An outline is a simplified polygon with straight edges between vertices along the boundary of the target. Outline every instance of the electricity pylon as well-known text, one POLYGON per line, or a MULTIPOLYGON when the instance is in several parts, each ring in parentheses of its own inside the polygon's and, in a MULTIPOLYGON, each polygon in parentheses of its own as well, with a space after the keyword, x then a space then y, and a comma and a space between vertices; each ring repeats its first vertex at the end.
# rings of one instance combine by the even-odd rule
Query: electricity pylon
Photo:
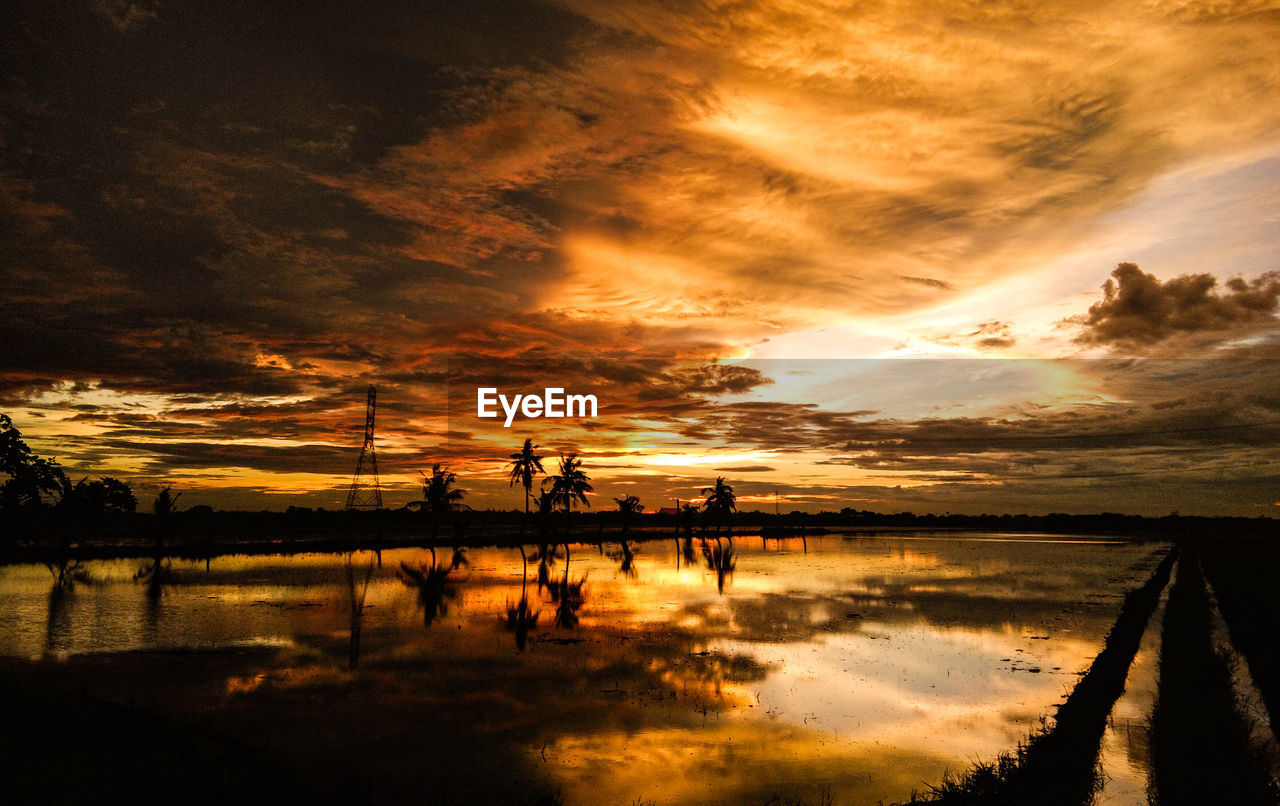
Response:
POLYGON ((376 402, 376 388, 371 384, 368 389, 364 441, 352 481, 346 504, 346 510, 369 509, 381 509, 382 501, 374 441, 374 433, 376 402))

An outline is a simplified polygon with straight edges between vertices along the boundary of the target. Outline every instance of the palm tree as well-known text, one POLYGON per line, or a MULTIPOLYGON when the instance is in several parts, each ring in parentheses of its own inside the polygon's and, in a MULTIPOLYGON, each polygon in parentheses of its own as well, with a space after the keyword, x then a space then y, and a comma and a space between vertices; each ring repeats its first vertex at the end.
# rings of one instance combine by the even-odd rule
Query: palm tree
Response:
POLYGON ((156 537, 156 549, 160 548, 164 541, 168 531, 171 518, 177 511, 177 501, 183 493, 172 494, 170 486, 165 486, 160 492, 153 503, 153 510, 156 517, 155 523, 156 537))
POLYGON ((541 457, 535 453, 539 446, 534 445, 531 438, 526 438, 522 448, 519 452, 511 454, 509 487, 518 482, 522 484, 526 494, 525 520, 521 529, 523 534, 529 517, 532 484, 535 474, 546 474, 540 462, 541 457))
POLYGON ((709 520, 717 525, 717 532, 723 524, 728 522, 730 516, 736 509, 736 497, 731 486, 725 483, 723 477, 717 477, 714 486, 701 489, 701 494, 707 496, 702 507, 703 511, 709 520))
POLYGON ((467 491, 453 486, 456 482, 456 475, 439 463, 434 463, 431 476, 421 473, 423 500, 415 502, 422 511, 430 514, 432 518, 432 532, 431 537, 434 542, 438 526, 440 515, 462 508, 461 500, 467 491))
POLYGON ((622 535, 620 542, 622 552, 621 571, 629 577, 634 576, 635 572, 633 567, 634 555, 626 537, 629 527, 629 522, 632 516, 644 511, 644 505, 640 503, 639 498, 633 495, 614 498, 621 514, 622 528, 622 535))
POLYGON ((550 492, 553 504, 562 507, 570 517, 566 519, 566 534, 568 534, 574 499, 578 500, 586 506, 591 506, 585 494, 595 492, 589 482, 590 478, 581 469, 581 461, 575 453, 560 456, 559 474, 544 479, 544 486, 548 480, 552 484, 550 492))
POLYGON ((693 503, 687 502, 679 507, 678 514, 677 534, 683 531, 687 537, 692 538, 693 528, 697 516, 698 509, 693 503))
POLYGON ((633 515, 643 512, 644 506, 640 501, 638 497, 633 495, 622 496, 614 499, 621 514, 622 526, 622 530, 624 534, 628 531, 629 521, 633 515))

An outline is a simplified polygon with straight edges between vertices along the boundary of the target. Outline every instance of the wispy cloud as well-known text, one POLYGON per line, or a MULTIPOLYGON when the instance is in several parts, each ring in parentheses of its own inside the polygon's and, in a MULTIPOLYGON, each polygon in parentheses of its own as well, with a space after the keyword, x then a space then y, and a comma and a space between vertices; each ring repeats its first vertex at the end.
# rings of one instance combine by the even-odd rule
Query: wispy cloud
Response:
MULTIPOLYGON (((111 2, 73 5, 59 16, 18 9, 0 35, 7 58, 0 121, 0 338, 8 346, 0 379, 0 405, 41 422, 29 430, 65 458, 136 468, 139 479, 205 470, 259 491, 297 467, 323 468, 340 487, 341 435, 358 428, 363 387, 384 389, 382 431, 407 475, 432 451, 486 473, 495 435, 451 421, 450 383, 591 386, 608 402, 602 423, 548 432, 548 445, 606 455, 753 446, 834 462, 826 451, 915 425, 859 405, 791 400, 786 378, 724 361, 774 345, 853 357, 891 351, 895 345, 970 354, 1064 355, 1079 349, 1265 355, 1274 348, 1277 283, 1258 262, 1274 242, 1263 227, 1189 278, 1149 261, 1096 292, 1138 231, 1145 247, 1199 219, 1182 198, 1176 222, 1144 194, 1196 166, 1230 164, 1237 173, 1272 152, 1280 125, 1280 16, 1253 3, 1181 4, 832 3, 795 0, 719 4, 485 1, 460 7, 318 3, 299 15, 282 8, 111 2)), ((839 453, 845 468, 999 476, 995 464, 913 463, 913 455, 883 446, 839 453)), ((823 466, 812 495, 861 482, 823 466)), ((801 465, 737 459, 719 465, 800 474, 801 465)), ((1099 379, 1107 405, 1120 406, 1130 381, 1099 379)), ((1259 218, 1268 184, 1254 181, 1242 209, 1259 218)))

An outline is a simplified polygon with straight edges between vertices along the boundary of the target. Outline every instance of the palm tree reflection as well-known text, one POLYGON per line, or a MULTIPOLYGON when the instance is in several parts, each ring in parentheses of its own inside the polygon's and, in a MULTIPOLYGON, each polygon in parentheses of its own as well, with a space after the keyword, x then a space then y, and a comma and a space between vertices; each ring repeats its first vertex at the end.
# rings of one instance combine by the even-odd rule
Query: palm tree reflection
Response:
POLYGON ((634 565, 634 552, 625 538, 620 541, 622 553, 620 567, 621 572, 628 578, 634 579, 636 575, 636 571, 634 565))
POLYGON ((538 560, 537 579, 537 584, 539 592, 551 586, 551 571, 556 561, 555 548, 549 543, 539 543, 536 548, 533 557, 538 560))
POLYGON ((693 545, 693 539, 691 534, 685 537, 681 549, 685 565, 693 565, 696 561, 696 557, 693 545))
POLYGON ((529 630, 536 625, 541 611, 531 611, 527 596, 528 566, 528 558, 522 545, 520 549, 522 558, 522 580, 521 595, 518 605, 507 607, 506 629, 514 632, 517 649, 522 652, 527 644, 529 630))
POLYGON ((431 560, 429 564, 425 563, 416 568, 406 563, 402 563, 397 575, 403 584, 417 589, 417 605, 422 610, 424 626, 429 628, 439 616, 447 615, 448 608, 447 601, 457 597, 455 579, 451 579, 451 575, 457 568, 469 563, 461 550, 455 549, 450 564, 438 564, 434 548, 431 548, 431 560))
POLYGON ((585 576, 575 582, 570 582, 567 573, 558 584, 551 587, 552 594, 551 598, 556 605, 554 621, 557 628, 573 629, 578 626, 579 620, 578 612, 584 604, 583 586, 585 582, 585 576))
POLYGON ((565 560, 563 574, 560 581, 549 584, 546 589, 550 602, 556 605, 554 623, 557 628, 574 629, 579 623, 578 612, 584 604, 583 587, 586 580, 586 574, 575 582, 570 582, 570 549, 567 543, 563 545, 565 560))
POLYGON ((727 579, 731 580, 736 567, 736 551, 731 541, 723 544, 720 538, 716 537, 713 545, 703 540, 702 551, 708 570, 716 573, 718 592, 723 594, 727 579))

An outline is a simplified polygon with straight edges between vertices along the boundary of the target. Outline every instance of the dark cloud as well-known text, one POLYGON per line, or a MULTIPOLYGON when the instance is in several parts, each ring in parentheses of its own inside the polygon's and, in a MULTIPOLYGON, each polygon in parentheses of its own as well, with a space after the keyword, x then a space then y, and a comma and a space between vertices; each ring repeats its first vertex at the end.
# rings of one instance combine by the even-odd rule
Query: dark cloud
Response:
POLYGON ((911 283, 942 290, 950 291, 954 290, 954 285, 946 281, 932 278, 901 275, 898 277, 904 281, 911 283))
MULTIPOLYGON (((1273 445, 1280 436, 1280 412, 1275 399, 1280 373, 1276 360, 1150 360, 1140 361, 1092 361, 1058 362, 1061 367, 1094 379, 1125 400, 1090 401, 1088 405, 1012 411, 1002 416, 936 416, 911 419, 867 418, 875 412, 823 410, 811 405, 775 402, 714 404, 705 408, 683 432, 686 436, 739 449, 790 453, 827 452, 817 463, 842 465, 887 478, 950 485, 1033 482, 1118 480, 1134 477, 1200 475, 1241 478, 1274 471, 1273 445)), ((970 372, 994 377, 1001 361, 969 361, 970 372)))
MULTIPOLYGON (((448 186, 450 164, 409 166, 395 149, 429 141, 438 132, 472 132, 494 118, 492 104, 533 71, 556 70, 575 51, 569 42, 593 26, 570 12, 538 3, 484 2, 437 10, 392 1, 354 12, 343 4, 206 7, 195 3, 135 4, 112 2, 19 3, 4 30, 0 177, 0 277, 8 292, 0 303, 4 342, 22 347, 6 356, 6 378, 91 379, 122 389, 287 394, 333 384, 334 372, 396 375, 412 344, 444 339, 453 323, 506 319, 535 278, 522 279, 510 256, 546 243, 552 223, 517 200, 495 204, 448 186), (436 207, 419 211, 389 197, 405 189, 436 207)), ((492 155, 503 150, 500 136, 485 141, 492 155)), ((556 271, 550 257, 539 268, 556 271)))
POLYGON ((1120 263, 1103 286, 1104 298, 1090 307, 1088 314, 1069 321, 1082 327, 1078 342, 1137 349, 1179 335, 1230 331, 1254 325, 1275 323, 1275 314, 1280 305, 1280 273, 1270 272, 1250 280, 1235 278, 1226 281, 1226 293, 1215 292, 1218 280, 1210 274, 1183 275, 1163 282, 1132 263, 1120 263))
POLYGON ((767 377, 759 370, 751 367, 728 364, 710 363, 689 370, 685 370, 674 374, 673 381, 683 392, 710 395, 745 392, 760 386, 774 383, 773 379, 767 377))
POLYGON ((984 348, 1001 348, 1010 347, 1016 345, 1016 339, 1011 335, 1009 323, 998 321, 988 321, 980 324, 975 332, 968 334, 970 338, 974 339, 977 345, 984 348))

